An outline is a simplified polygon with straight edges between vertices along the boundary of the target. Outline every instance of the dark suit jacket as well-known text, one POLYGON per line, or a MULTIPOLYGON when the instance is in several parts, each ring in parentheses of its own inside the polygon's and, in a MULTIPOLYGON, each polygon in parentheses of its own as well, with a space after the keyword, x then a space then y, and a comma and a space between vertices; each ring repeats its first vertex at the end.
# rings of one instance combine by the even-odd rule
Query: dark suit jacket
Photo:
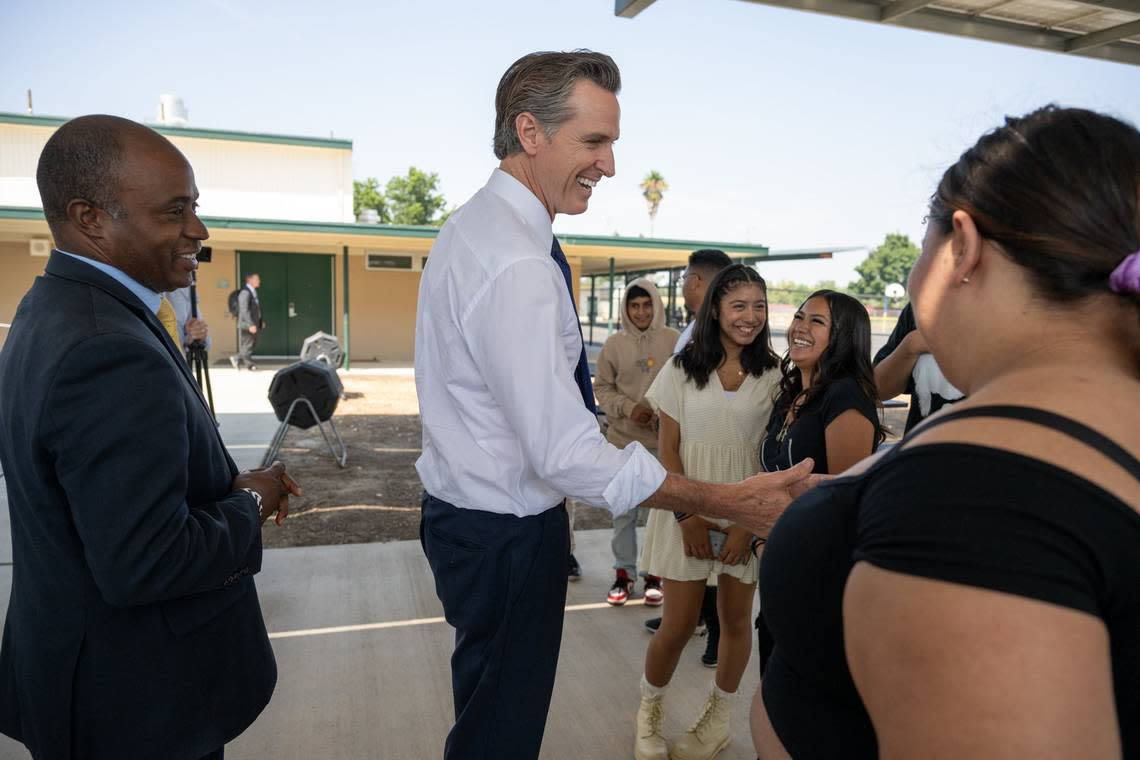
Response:
POLYGON ((229 491, 236 470, 182 358, 153 314, 129 290, 91 266, 54 251, 45 271, 21 302, 0 358, 0 453, 9 499, 13 546, 12 590, 0 653, 0 731, 25 743, 35 758, 152 758, 196 760, 240 734, 267 704, 276 681, 276 668, 251 575, 260 569, 262 549, 258 510, 250 493, 229 491))
POLYGON ((259 300, 253 295, 248 286, 243 286, 238 297, 239 310, 238 321, 239 329, 245 331, 251 326, 257 326, 260 331, 264 326, 259 300))

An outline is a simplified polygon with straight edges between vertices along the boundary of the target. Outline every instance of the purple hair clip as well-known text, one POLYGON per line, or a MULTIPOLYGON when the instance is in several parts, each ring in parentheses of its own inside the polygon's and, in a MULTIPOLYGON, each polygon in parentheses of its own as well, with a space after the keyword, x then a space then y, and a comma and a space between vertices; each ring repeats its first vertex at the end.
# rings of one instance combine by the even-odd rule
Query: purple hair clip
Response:
POLYGON ((1111 291, 1122 294, 1129 293, 1140 294, 1140 249, 1123 258, 1123 260, 1110 275, 1109 284, 1111 291))

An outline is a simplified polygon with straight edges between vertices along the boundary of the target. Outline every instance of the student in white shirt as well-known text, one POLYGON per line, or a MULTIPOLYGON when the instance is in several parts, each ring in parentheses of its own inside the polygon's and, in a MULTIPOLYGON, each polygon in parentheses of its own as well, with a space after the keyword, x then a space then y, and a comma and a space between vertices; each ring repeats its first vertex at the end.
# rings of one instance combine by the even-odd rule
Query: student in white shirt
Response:
POLYGON ((618 515, 639 506, 687 511, 746 523, 764 536, 795 493, 807 487, 810 465, 726 485, 702 483, 669 474, 640 443, 619 450, 604 439, 593 415, 579 323, 570 293, 570 270, 550 226, 557 213, 584 213, 597 182, 615 174, 613 144, 618 138, 620 73, 610 57, 587 51, 530 54, 513 63, 500 81, 496 96, 495 153, 501 162, 486 184, 442 227, 420 282, 416 338, 416 378, 423 431, 423 453, 416 466, 425 487, 421 536, 448 622, 456 628, 456 647, 451 661, 456 722, 445 744, 445 758, 534 758, 539 754, 560 646, 568 567, 567 496, 603 507, 618 515))
POLYGON ((731 265, 732 261, 728 255, 719 249, 702 249, 692 252, 688 259, 688 265, 681 278, 682 284, 682 295, 686 309, 692 316, 689 323, 681 333, 675 345, 674 354, 679 354, 692 339, 697 314, 703 302, 710 283, 717 273, 731 265))

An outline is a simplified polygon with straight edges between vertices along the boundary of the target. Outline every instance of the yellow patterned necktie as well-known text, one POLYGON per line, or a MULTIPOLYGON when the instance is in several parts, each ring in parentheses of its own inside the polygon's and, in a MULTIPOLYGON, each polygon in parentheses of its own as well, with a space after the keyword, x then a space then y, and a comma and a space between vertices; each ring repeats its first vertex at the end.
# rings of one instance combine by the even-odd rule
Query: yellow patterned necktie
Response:
POLYGON ((162 325, 170 336, 175 346, 178 347, 181 345, 181 340, 178 334, 176 314, 170 302, 162 296, 157 316, 162 325))

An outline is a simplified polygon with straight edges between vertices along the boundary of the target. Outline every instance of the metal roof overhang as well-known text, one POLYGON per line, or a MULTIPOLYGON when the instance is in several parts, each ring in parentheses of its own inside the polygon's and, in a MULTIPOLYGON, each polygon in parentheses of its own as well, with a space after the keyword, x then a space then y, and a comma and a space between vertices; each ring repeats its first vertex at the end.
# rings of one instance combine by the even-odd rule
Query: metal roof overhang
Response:
MULTIPOLYGON (((746 0, 777 7, 821 13, 877 23, 881 23, 1134 65, 1140 65, 1140 0, 887 0, 746 0)), ((615 0, 615 15, 632 19, 656 0, 615 0)))
MULTIPOLYGON (((309 222, 213 217, 202 217, 210 233, 209 244, 239 249, 278 246, 316 247, 335 250, 345 246, 380 251, 427 253, 435 240, 439 228, 418 226, 309 222)), ((830 258, 833 251, 847 249, 807 249, 773 253, 765 246, 720 242, 579 235, 557 235, 567 256, 581 260, 581 274, 609 274, 612 258, 616 271, 656 270, 684 266, 690 253, 701 248, 719 248, 735 259, 751 261, 830 258)), ((41 208, 0 207, 0 241, 23 241, 31 237, 50 238, 50 232, 41 208)))

